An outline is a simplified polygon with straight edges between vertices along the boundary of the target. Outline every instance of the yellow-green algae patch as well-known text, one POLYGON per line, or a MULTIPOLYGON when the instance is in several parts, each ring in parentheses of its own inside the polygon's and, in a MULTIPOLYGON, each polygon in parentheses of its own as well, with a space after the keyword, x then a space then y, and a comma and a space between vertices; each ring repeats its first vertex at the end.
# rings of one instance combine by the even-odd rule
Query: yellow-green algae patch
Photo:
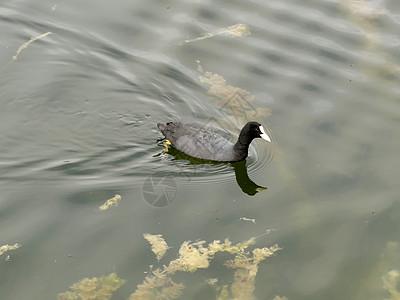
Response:
MULTIPOLYGON (((219 285, 216 278, 206 280, 207 283, 214 287, 216 294, 215 299, 220 300, 247 300, 254 299, 254 280, 258 271, 258 267, 259 263, 280 249, 278 245, 274 245, 270 247, 256 248, 251 251, 246 250, 255 243, 255 237, 241 243, 234 244, 227 239, 222 242, 218 240, 213 241, 207 245, 205 241, 200 241, 194 242, 186 241, 180 246, 178 258, 165 265, 161 268, 157 268, 151 271, 141 284, 138 285, 135 292, 131 294, 128 300, 168 300, 176 299, 181 296, 184 285, 181 283, 175 283, 171 278, 174 273, 178 271, 189 272, 194 272, 198 269, 207 268, 217 252, 227 252, 234 255, 233 259, 226 261, 224 266, 235 269, 234 277, 231 283, 219 285)), ((126 282, 113 273, 108 276, 104 277, 85 278, 71 286, 69 291, 58 294, 58 300, 110 300, 114 292, 126 282)), ((144 234, 145 239, 157 248, 161 245, 161 249, 165 250, 169 248, 161 235, 144 234)), ((287 300, 287 298, 277 296, 272 300, 287 300)), ((152 250, 157 256, 158 250, 152 250)))
POLYGON ((216 299, 217 300, 225 300, 229 298, 229 293, 228 286, 227 284, 223 285, 218 285, 218 279, 216 278, 210 278, 212 279, 207 279, 206 282, 207 283, 214 288, 217 294, 216 299))
POLYGON ((400 300, 400 292, 397 288, 397 287, 400 282, 399 277, 400 279, 400 274, 398 270, 390 270, 383 278, 383 288, 392 296, 386 300, 400 300))
POLYGON ((122 286, 125 282, 124 280, 119 278, 115 273, 111 273, 110 275, 101 277, 85 278, 78 282, 72 285, 70 288, 73 291, 68 291, 64 293, 60 293, 58 296, 58 300, 108 300, 112 298, 112 293, 122 286))
POLYGON ((232 130, 241 128, 250 120, 254 120, 267 117, 271 113, 268 108, 256 107, 252 104, 255 98, 251 93, 244 89, 227 84, 227 83, 224 77, 216 73, 205 71, 200 64, 200 61, 197 61, 198 65, 198 71, 200 72, 199 81, 208 86, 208 94, 216 98, 217 100, 216 104, 224 109, 228 114, 225 120, 219 120, 221 124, 225 125, 225 127, 232 130), (236 128, 231 128, 233 123, 236 128))
POLYGON ((376 18, 380 16, 381 15, 385 15, 389 14, 389 10, 380 8, 378 8, 371 3, 373 1, 357 0, 340 0, 340 3, 347 8, 350 13, 358 17, 363 18, 376 18))
POLYGON ((129 298, 129 300, 164 300, 175 299, 181 295, 181 291, 184 287, 184 285, 173 282, 166 272, 161 272, 158 268, 149 274, 142 283, 138 285, 136 291, 129 298))
MULTIPOLYGON (((233 298, 221 298, 221 293, 218 298, 225 299, 253 299, 253 294, 255 287, 255 278, 257 274, 258 270, 258 266, 260 262, 273 255, 276 251, 280 250, 279 245, 273 245, 272 247, 256 248, 252 252, 248 251, 239 251, 233 259, 226 262, 225 266, 236 270, 234 274, 234 279, 230 289, 233 298)), ((223 286, 221 290, 225 294, 223 286)))
POLYGON ((380 20, 386 18, 392 14, 388 9, 384 8, 385 2, 381 1, 351 0, 336 0, 343 11, 347 13, 350 20, 360 26, 365 39, 364 51, 361 51, 363 59, 355 66, 361 73, 374 77, 370 80, 381 80, 389 83, 394 86, 398 86, 398 77, 400 70, 397 57, 394 56, 384 49, 382 49, 382 44, 386 44, 386 35, 382 32, 382 28, 380 20))
MULTIPOLYGON (((364 277, 357 286, 358 288, 356 294, 352 296, 352 299, 357 300, 373 300, 377 299, 394 300, 400 300, 399 294, 400 278, 398 277, 400 265, 400 243, 393 241, 388 241, 382 250, 379 259, 374 263, 369 265, 368 273, 366 271, 364 277)), ((399 215, 394 214, 396 218, 399 215)))
POLYGON ((7 244, 0 246, 0 255, 4 254, 5 252, 17 249, 21 246, 20 245, 16 243, 17 244, 11 245, 7 244))
POLYGON ((32 43, 53 33, 51 32, 47 32, 35 37, 31 38, 29 41, 21 45, 18 49, 15 56, 13 56, 13 61, 16 61, 21 51, 25 49, 32 43))
POLYGON ((108 199, 104 204, 99 207, 99 209, 103 211, 107 210, 111 207, 114 206, 118 206, 119 203, 121 199, 121 196, 118 194, 117 194, 112 198, 108 199))
POLYGON ((147 234, 143 234, 144 238, 151 244, 151 249, 156 256, 158 261, 163 257, 166 252, 168 248, 168 246, 164 239, 163 240, 162 235, 157 235, 147 234))
POLYGON ((235 255, 234 259, 226 261, 225 266, 235 269, 234 280, 229 291, 229 285, 218 286, 218 279, 211 279, 206 282, 215 287, 216 293, 216 299, 222 300, 227 299, 253 299, 254 284, 254 280, 258 270, 258 264, 265 259, 273 254, 280 249, 278 245, 274 245, 271 247, 257 248, 252 251, 246 251, 247 248, 255 243, 255 239, 252 238, 244 242, 235 244, 226 239, 222 242, 218 240, 213 241, 207 245, 205 241, 200 241, 194 242, 186 241, 180 246, 178 258, 172 261, 168 264, 151 272, 145 279, 142 284, 138 285, 137 290, 130 296, 129 300, 171 299, 175 299, 181 295, 181 291, 184 287, 182 284, 176 283, 170 278, 176 271, 190 272, 194 272, 198 269, 204 269, 209 267, 210 262, 213 258, 215 253, 220 252, 227 252, 235 255))

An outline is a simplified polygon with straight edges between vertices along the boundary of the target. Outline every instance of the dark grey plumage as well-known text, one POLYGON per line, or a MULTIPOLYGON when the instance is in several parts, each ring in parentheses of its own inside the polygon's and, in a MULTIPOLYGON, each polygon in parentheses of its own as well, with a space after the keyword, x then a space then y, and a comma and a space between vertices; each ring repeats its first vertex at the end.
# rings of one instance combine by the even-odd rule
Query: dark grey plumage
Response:
POLYGON ((262 138, 268 141, 271 141, 261 125, 256 122, 248 122, 242 129, 239 136, 238 141, 234 144, 223 137, 217 134, 196 126, 175 122, 170 122, 166 124, 157 123, 157 125, 162 133, 171 143, 173 147, 193 157, 208 160, 223 162, 232 162, 244 160, 248 155, 248 149, 251 142, 254 138, 262 138))

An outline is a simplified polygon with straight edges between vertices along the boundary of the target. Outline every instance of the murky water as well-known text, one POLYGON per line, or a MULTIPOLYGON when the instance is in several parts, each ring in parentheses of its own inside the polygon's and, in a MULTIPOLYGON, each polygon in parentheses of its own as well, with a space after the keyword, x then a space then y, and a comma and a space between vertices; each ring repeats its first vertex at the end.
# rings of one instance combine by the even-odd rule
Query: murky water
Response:
MULTIPOLYGON (((225 1, 221 2, 199 1, 4 1, 0 6, 1 61, 0 84, 0 246, 17 244, 18 248, 0 253, 0 299, 53 299, 84 278, 102 277, 114 273, 126 283, 111 293, 113 299, 128 299, 148 275, 177 258, 180 245, 185 241, 230 239, 234 244, 258 237, 249 250, 277 245, 282 249, 258 264, 258 272, 252 277, 241 277, 242 285, 254 288, 245 296, 234 293, 238 275, 227 260, 235 258, 228 253, 216 253, 209 266, 192 273, 181 271, 171 275, 172 281, 185 285, 178 299, 216 299, 216 288, 205 282, 209 278, 219 278, 217 286, 226 288, 237 299, 273 299, 277 295, 291 299, 398 299, 400 261, 399 151, 400 147, 400 75, 400 4, 396 1, 225 1), (272 143, 253 141, 247 163, 231 164, 200 163, 173 151, 166 155, 156 123, 178 120, 203 126, 234 140, 243 124, 250 120, 260 121, 272 137, 272 143), (162 234, 170 248, 159 263, 144 237, 145 233, 162 234), (116 195, 122 196, 118 204, 103 211, 98 208, 116 195)), ((168 281, 159 289, 174 286, 168 281)))

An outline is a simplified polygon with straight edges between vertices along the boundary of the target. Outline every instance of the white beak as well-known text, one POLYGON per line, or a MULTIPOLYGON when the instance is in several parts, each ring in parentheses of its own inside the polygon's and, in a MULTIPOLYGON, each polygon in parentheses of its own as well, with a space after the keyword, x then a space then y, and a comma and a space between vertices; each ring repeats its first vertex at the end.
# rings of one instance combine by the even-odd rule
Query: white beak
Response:
POLYGON ((269 142, 271 142, 271 139, 270 138, 266 133, 263 127, 261 125, 259 128, 261 132, 261 133, 260 137, 265 140, 269 142))

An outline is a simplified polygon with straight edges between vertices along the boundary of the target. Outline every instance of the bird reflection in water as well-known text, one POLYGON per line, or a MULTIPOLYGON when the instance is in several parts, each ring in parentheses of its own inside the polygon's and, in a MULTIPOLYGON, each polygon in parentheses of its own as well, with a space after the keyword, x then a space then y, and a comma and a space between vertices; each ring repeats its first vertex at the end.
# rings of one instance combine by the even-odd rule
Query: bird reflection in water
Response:
MULTIPOLYGON (((253 196, 262 191, 266 190, 268 188, 259 185, 252 181, 249 176, 247 171, 246 160, 231 163, 225 162, 218 162, 205 160, 194 158, 180 151, 173 148, 174 147, 169 147, 167 153, 173 157, 172 161, 173 160, 185 160, 188 162, 184 165, 189 168, 190 166, 211 165, 217 166, 220 165, 230 165, 234 170, 236 181, 241 190, 248 195, 253 196)), ((191 178, 196 176, 197 171, 192 175, 188 174, 191 173, 188 169, 188 172, 179 172, 178 176, 182 175, 190 179, 191 178)), ((165 154, 167 152, 164 150, 153 157, 157 157, 165 154)), ((163 146, 162 140, 158 142, 163 146)))

